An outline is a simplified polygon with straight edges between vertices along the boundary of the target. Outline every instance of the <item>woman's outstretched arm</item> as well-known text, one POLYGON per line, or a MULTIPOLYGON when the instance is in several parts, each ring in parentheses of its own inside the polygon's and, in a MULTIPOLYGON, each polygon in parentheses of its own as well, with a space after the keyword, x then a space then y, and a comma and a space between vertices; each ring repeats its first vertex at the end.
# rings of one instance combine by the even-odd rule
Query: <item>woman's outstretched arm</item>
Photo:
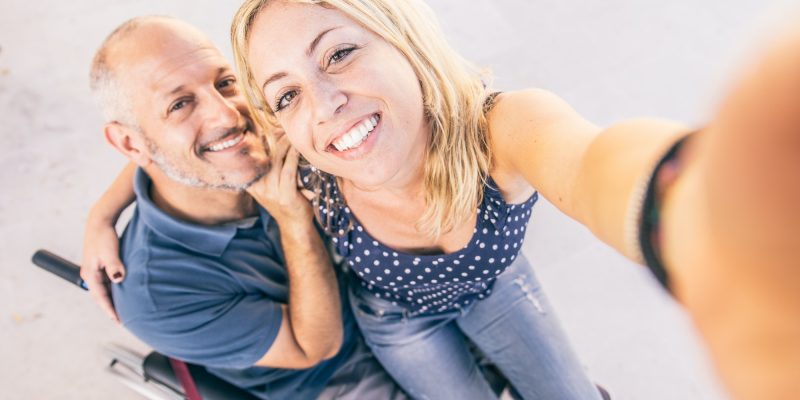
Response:
POLYGON ((602 129, 585 120, 563 100, 550 92, 537 89, 502 94, 489 116, 491 141, 495 157, 496 170, 512 172, 508 175, 518 174, 565 214, 587 226, 596 236, 630 258, 638 260, 637 250, 628 240, 632 207, 638 199, 642 185, 649 177, 655 164, 673 143, 690 132, 689 128, 676 122, 654 119, 637 119, 624 121, 602 129))
POLYGON ((676 295, 689 311, 706 340, 723 379, 736 399, 793 399, 800 393, 800 224, 800 75, 800 25, 795 24, 795 31, 786 35, 768 49, 765 55, 746 71, 721 105, 718 115, 688 151, 685 169, 665 197, 662 247, 665 261, 674 282, 676 295))
MULTIPOLYGON (((800 75, 800 30, 784 36, 733 86, 715 118, 691 137, 680 153, 680 165, 677 176, 661 187, 659 252, 670 278, 672 292, 688 311, 707 344, 720 376, 735 399, 793 399, 800 393, 800 234, 800 75)), ((490 115, 490 134, 499 170, 515 171, 564 212, 589 227, 598 237, 633 259, 637 255, 627 239, 631 212, 636 212, 641 195, 639 188, 663 153, 690 130, 679 124, 655 120, 630 120, 602 130, 591 125, 555 96, 539 90, 506 94, 490 115)))

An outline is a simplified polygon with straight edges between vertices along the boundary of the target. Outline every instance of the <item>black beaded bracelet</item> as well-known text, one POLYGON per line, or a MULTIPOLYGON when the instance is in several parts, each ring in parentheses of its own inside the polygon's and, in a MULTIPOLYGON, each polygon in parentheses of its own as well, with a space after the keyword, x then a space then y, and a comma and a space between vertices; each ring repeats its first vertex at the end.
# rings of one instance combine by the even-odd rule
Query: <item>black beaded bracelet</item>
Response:
POLYGON ((661 200, 659 190, 659 174, 665 166, 677 161, 677 157, 682 147, 691 135, 687 135, 674 143, 656 165, 648 181, 641 209, 638 230, 638 242, 645 264, 658 281, 667 291, 671 291, 668 273, 662 261, 660 250, 660 218, 661 200))

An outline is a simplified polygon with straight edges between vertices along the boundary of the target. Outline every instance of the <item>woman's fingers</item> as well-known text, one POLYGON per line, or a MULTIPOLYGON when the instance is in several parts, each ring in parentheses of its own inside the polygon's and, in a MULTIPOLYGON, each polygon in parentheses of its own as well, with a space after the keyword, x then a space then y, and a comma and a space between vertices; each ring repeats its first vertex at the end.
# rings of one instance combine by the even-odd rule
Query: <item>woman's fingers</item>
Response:
POLYGON ((86 228, 80 272, 81 277, 87 285, 92 298, 99 307, 115 321, 120 322, 114 307, 108 282, 121 283, 125 277, 125 268, 119 256, 119 239, 112 223, 89 223, 86 228))
POLYGON ((119 318, 114 308, 109 288, 107 284, 106 273, 98 261, 93 263, 81 265, 80 274, 81 277, 87 285, 92 298, 109 317, 116 322, 119 322, 119 318))
POLYGON ((278 185, 283 164, 283 161, 290 145, 286 137, 282 136, 275 141, 269 152, 269 160, 270 164, 267 173, 259 180, 245 190, 257 199, 268 199, 277 195, 279 189, 278 185))
POLYGON ((280 182, 280 190, 283 201, 288 202, 295 200, 298 193, 298 189, 296 184, 297 178, 297 172, 299 160, 299 153, 295 148, 290 148, 287 153, 281 173, 280 182))
POLYGON ((117 256, 112 255, 106 258, 105 266, 104 270, 110 280, 114 283, 121 283, 124 279, 125 273, 125 269, 123 265, 117 256))
POLYGON ((300 193, 297 185, 299 160, 300 156, 298 151, 292 148, 286 136, 277 138, 270 152, 270 171, 257 183, 248 188, 248 192, 255 197, 257 201, 275 216, 284 215, 304 216, 308 213, 303 210, 303 206, 307 206, 307 201, 300 193))
POLYGON ((281 173, 283 166, 284 160, 288 151, 290 148, 290 144, 285 136, 283 136, 277 140, 274 147, 270 153, 270 172, 272 176, 277 178, 281 173))

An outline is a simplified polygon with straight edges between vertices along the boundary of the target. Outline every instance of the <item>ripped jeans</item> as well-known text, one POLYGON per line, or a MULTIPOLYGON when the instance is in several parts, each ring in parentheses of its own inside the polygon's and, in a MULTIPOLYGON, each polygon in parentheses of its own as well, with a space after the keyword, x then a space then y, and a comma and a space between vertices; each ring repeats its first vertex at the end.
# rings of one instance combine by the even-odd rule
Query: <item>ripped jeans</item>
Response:
POLYGON ((498 276, 491 295, 464 308, 439 314, 409 317, 405 308, 397 306, 362 289, 360 284, 350 284, 350 303, 367 344, 387 371, 410 396, 417 399, 493 399, 497 398, 480 371, 474 356, 469 351, 466 338, 472 341, 505 375, 522 398, 543 400, 600 399, 598 391, 585 374, 544 295, 528 261, 521 253, 510 267, 498 276))

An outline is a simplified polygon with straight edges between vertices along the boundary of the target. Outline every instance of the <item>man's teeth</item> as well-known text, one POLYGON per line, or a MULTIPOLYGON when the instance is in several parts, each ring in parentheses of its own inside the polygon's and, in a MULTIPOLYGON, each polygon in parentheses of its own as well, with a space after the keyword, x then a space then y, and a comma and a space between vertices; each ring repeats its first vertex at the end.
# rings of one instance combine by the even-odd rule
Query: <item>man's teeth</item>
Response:
POLYGON ((332 143, 335 148, 339 151, 345 151, 356 147, 364 141, 374 129, 380 119, 374 115, 373 116, 365 120, 361 123, 353 128, 348 132, 332 143))
POLYGON ((208 146, 208 149, 213 152, 221 151, 234 146, 240 142, 241 142, 244 137, 244 134, 240 134, 235 137, 226 141, 208 146))

